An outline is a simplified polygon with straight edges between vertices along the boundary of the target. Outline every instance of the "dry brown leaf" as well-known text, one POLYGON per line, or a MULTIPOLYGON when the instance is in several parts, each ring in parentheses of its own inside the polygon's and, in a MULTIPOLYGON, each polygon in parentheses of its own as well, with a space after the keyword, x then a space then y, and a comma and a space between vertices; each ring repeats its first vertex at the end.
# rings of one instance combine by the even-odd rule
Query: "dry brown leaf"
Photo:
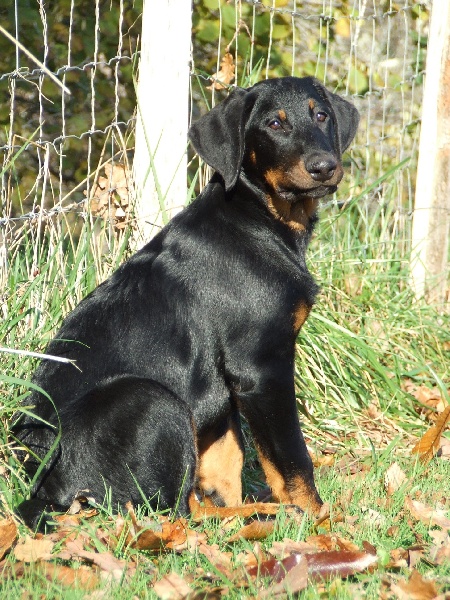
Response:
POLYGON ((364 515, 364 520, 367 524, 371 526, 379 529, 385 526, 386 522, 386 517, 378 511, 371 508, 366 507, 362 507, 362 511, 364 515))
POLYGON ((337 550, 327 551, 310 554, 305 555, 308 562, 308 571, 311 577, 316 580, 327 579, 338 577, 344 578, 359 572, 363 572, 370 568, 374 568, 378 560, 377 555, 370 552, 337 550))
MULTIPOLYGON (((133 548, 141 550, 174 550, 179 552, 186 549, 192 552, 198 544, 206 539, 206 535, 195 531, 188 528, 186 519, 181 518, 172 522, 169 518, 164 518, 160 523, 153 521, 143 522, 139 523, 136 517, 132 503, 127 503, 126 507, 133 523, 127 538, 127 543, 133 548)), ((126 524, 120 520, 119 527, 120 534, 126 524)))
POLYGON ((422 406, 415 406, 415 408, 419 414, 423 414, 427 419, 434 420, 436 416, 436 412, 439 413, 445 409, 446 403, 442 398, 441 392, 438 387, 430 388, 424 385, 418 385, 408 378, 402 384, 402 389, 414 396, 422 406))
MULTIPOLYGON (((79 558, 97 566, 103 571, 110 573, 117 580, 121 579, 127 565, 126 561, 115 557, 112 553, 107 551, 103 552, 99 552, 87 551, 82 548, 82 544, 77 542, 69 541, 66 545, 66 551, 71 554, 71 558, 79 558)), ((61 557, 61 553, 55 556, 57 557, 61 557)))
POLYGON ((175 572, 171 572, 154 584, 153 589, 154 591, 161 600, 182 600, 188 596, 192 591, 191 587, 187 584, 185 580, 175 572))
POLYGON ((272 546, 268 551, 270 555, 281 560, 285 558, 291 554, 301 554, 312 553, 317 550, 317 547, 313 544, 305 542, 296 542, 287 538, 286 538, 281 542, 274 542, 272 546))
POLYGON ((404 472, 400 467, 397 462, 394 462, 387 470, 385 474, 384 481, 385 488, 388 496, 392 496, 407 480, 406 474, 404 472))
POLYGON ((428 430, 414 447, 411 453, 416 453, 420 455, 421 462, 425 464, 429 462, 437 452, 439 450, 441 437, 450 422, 450 405, 448 405, 443 412, 438 415, 434 425, 428 430))
POLYGON ((259 598, 273 598, 281 596, 285 597, 289 594, 294 596, 307 587, 308 581, 308 563, 304 557, 300 557, 296 564, 289 570, 282 580, 259 593, 259 598))
POLYGON ((130 175, 126 166, 116 163, 105 163, 104 168, 105 176, 99 176, 95 185, 92 189, 89 198, 89 204, 93 215, 106 219, 111 219, 114 223, 115 228, 118 230, 126 226, 129 215, 130 193, 130 175))
POLYGON ((26 536, 23 541, 21 539, 14 549, 14 555, 17 560, 28 563, 40 560, 47 560, 52 558, 52 552, 54 544, 51 540, 43 538, 41 539, 36 539, 26 536))
POLYGON ((249 576, 253 578, 266 578, 270 577, 272 581, 279 582, 283 580, 288 572, 302 561, 303 557, 299 554, 291 554, 281 560, 270 558, 258 564, 247 569, 249 576))
POLYGON ((2 560, 5 555, 11 548, 17 536, 17 529, 16 525, 12 519, 2 519, 0 522, 0 560, 2 560))
POLYGON ((390 551, 390 559, 386 566, 386 569, 393 569, 408 568, 408 560, 409 558, 408 551, 400 547, 390 551))
POLYGON ((359 547, 351 541, 345 538, 342 538, 336 535, 317 535, 313 536, 306 537, 306 543, 313 545, 316 549, 321 550, 338 550, 359 551, 359 547))
POLYGON ((217 73, 211 76, 211 80, 213 81, 212 85, 206 88, 209 89, 222 90, 234 80, 235 74, 235 67, 233 55, 231 53, 227 52, 224 56, 221 62, 220 69, 217 73))
POLYGON ((75 568, 51 563, 42 563, 39 568, 39 571, 43 573, 48 580, 53 581, 57 581, 58 583, 69 587, 76 586, 86 590, 92 590, 100 584, 101 580, 98 576, 95 571, 88 567, 82 566, 76 569, 75 568))
POLYGON ((232 565, 231 560, 232 552, 224 552, 220 550, 217 544, 210 544, 200 543, 198 547, 198 552, 207 558, 207 560, 211 563, 222 573, 229 579, 232 579, 232 565))
POLYGON ((430 557, 432 561, 439 565, 446 563, 450 563, 450 536, 447 530, 429 530, 429 535, 434 539, 434 544, 430 548, 430 557))
POLYGON ((399 600, 434 600, 438 594, 435 582, 433 581, 423 579, 419 572, 414 569, 408 581, 402 580, 395 584, 391 584, 391 590, 399 600))
POLYGON ((446 437, 442 437, 440 447, 438 451, 438 456, 443 459, 446 460, 450 460, 450 439, 446 437))
POLYGON ((227 542, 234 542, 238 541, 242 539, 249 540, 256 540, 263 539, 267 537, 272 534, 275 528, 275 521, 260 521, 254 520, 249 524, 243 527, 236 533, 229 538, 227 542))
POLYGON ((446 511, 439 509, 434 509, 418 501, 414 500, 407 496, 405 498, 405 505, 408 509, 414 518, 428 525, 436 525, 446 530, 450 529, 450 520, 446 516, 446 511))

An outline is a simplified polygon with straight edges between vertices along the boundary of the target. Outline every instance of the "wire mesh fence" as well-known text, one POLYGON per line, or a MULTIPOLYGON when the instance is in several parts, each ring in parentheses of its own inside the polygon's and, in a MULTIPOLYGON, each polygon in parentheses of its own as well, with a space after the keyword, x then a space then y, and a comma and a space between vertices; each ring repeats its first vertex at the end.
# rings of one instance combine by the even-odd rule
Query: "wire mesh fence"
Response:
MULTIPOLYGON (((133 152, 136 109, 135 78, 139 47, 141 2, 122 0, 112 4, 98 0, 67 0, 58 3, 57 10, 43 0, 26 6, 16 1, 0 11, 5 27, 71 91, 70 97, 50 79, 46 71, 0 35, 0 121, 1 181, 0 239, 3 269, 7 268, 9 254, 18 250, 23 234, 39 237, 44 228, 53 229, 56 239, 88 218, 111 216, 109 234, 129 221, 131 201, 130 164, 133 152)), ((395 205, 396 230, 407 244, 413 204, 414 181, 430 3, 356 0, 256 0, 228 2, 224 0, 195 0, 193 7, 192 103, 194 116, 225 94, 210 86, 210 76, 219 71, 224 55, 230 55, 232 66, 227 82, 246 85, 264 77, 289 75, 318 77, 332 90, 351 97, 363 115, 358 136, 351 152, 351 176, 339 196, 347 201, 357 196, 367 214, 387 202, 395 205)), ((177 52, 174 47, 163 51, 177 52)))

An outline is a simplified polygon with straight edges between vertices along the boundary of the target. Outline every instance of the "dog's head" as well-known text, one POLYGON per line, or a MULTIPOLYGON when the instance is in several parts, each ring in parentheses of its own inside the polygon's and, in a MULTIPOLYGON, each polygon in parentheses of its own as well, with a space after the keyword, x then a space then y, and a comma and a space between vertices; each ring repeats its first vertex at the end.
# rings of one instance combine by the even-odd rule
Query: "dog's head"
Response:
POLYGON ((268 193, 288 202, 295 202, 302 198, 319 198, 335 191, 343 175, 341 160, 342 153, 350 144, 356 132, 360 116, 353 105, 339 96, 330 92, 312 77, 299 78, 287 77, 263 81, 246 90, 237 88, 224 100, 191 127, 189 137, 195 149, 202 159, 222 176, 227 191, 234 186, 242 170, 253 181, 257 181, 268 193))

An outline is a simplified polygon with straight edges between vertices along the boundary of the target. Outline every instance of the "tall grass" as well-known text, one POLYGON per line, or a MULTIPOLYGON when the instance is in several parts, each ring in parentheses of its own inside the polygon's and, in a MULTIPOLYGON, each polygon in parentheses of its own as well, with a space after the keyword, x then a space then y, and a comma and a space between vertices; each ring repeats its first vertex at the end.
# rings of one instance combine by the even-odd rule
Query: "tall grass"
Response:
MULTIPOLYGON (((322 287, 317 303, 298 340, 296 374, 299 410, 303 415, 304 429, 312 439, 321 440, 325 434, 335 439, 367 439, 364 429, 369 406, 374 403, 389 422, 395 421, 396 426, 391 433, 416 431, 420 427, 414 399, 402 390, 402 380, 407 377, 441 387, 444 394, 448 381, 448 342, 450 335, 447 316, 438 314, 432 307, 416 302, 409 288, 408 253, 409 223, 405 220, 400 223, 394 198, 384 197, 382 204, 369 205, 365 190, 341 208, 335 201, 327 201, 321 211, 320 223, 308 253, 309 267, 322 287)), ((0 346, 25 352, 20 355, 0 351, 0 444, 6 479, 1 493, 9 505, 26 495, 26 483, 11 451, 13 444, 8 434, 11 417, 27 394, 30 378, 37 360, 26 352, 42 352, 67 313, 101 281, 108 277, 128 255, 127 230, 118 237, 108 235, 108 228, 87 218, 80 224, 60 215, 51 219, 26 223, 4 242, 8 245, 8 269, 4 272, 1 299, 0 346)), ((382 178, 384 184, 395 177, 395 167, 382 178)))

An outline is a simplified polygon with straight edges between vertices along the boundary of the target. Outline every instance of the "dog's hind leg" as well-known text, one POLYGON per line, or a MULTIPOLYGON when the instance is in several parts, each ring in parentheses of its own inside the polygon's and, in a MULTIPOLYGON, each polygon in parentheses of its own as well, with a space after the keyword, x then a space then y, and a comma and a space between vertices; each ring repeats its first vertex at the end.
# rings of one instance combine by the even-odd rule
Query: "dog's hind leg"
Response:
MULTIPOLYGON (((18 510, 28 525, 35 526, 42 510, 66 510, 82 490, 100 505, 108 492, 113 509, 130 501, 134 504, 150 503, 153 509, 175 509, 179 514, 189 515, 189 496, 193 489, 196 469, 196 445, 192 415, 188 405, 163 386, 152 380, 131 376, 122 376, 105 382, 60 411, 61 435, 59 454, 37 486, 35 496, 21 505, 18 510)), ((34 435, 43 435, 39 430, 34 435)))

